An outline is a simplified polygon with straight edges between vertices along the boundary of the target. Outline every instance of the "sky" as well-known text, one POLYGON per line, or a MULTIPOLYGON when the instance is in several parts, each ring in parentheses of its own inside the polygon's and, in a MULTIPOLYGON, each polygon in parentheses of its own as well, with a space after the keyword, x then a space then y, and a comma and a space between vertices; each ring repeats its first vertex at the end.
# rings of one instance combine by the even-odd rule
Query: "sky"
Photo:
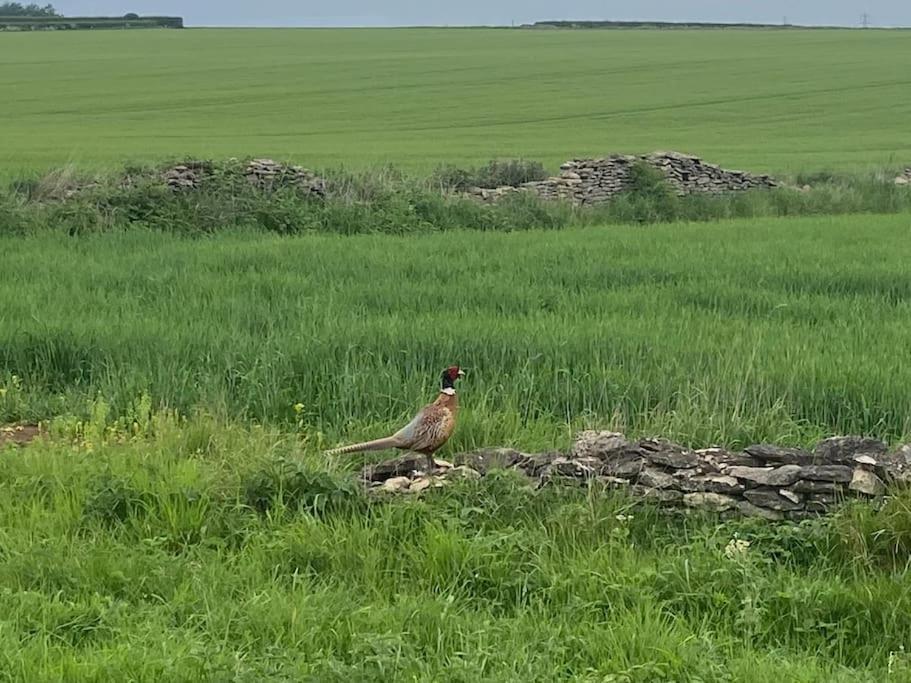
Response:
POLYGON ((253 1, 208 0, 50 0, 65 15, 120 16, 128 12, 149 15, 182 15, 189 26, 321 26, 480 25, 511 25, 550 19, 595 19, 782 23, 786 18, 789 23, 860 26, 862 14, 867 13, 872 26, 911 26, 911 0, 624 0, 454 0, 447 2, 428 0, 257 0, 253 1))

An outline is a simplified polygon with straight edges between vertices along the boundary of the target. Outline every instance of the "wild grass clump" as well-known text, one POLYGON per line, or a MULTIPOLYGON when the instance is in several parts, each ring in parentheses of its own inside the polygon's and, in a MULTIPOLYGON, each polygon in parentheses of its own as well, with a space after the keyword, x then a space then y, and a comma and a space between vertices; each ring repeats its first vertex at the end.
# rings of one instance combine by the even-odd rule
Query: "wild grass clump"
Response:
POLYGON ((521 159, 495 159, 480 167, 463 168, 450 164, 439 165, 431 175, 429 181, 430 186, 446 192, 465 192, 473 188, 518 187, 527 182, 545 180, 549 174, 541 162, 521 159))
MULTIPOLYGON (((196 428, 192 421, 124 443, 122 433, 112 432, 89 453, 81 443, 41 442, 0 461, 4 561, 0 565, 1 661, 25 680, 42 680, 59 671, 119 678, 251 678, 486 680, 586 677, 593 671, 623 680, 768 680, 783 673, 804 681, 899 680, 911 667, 905 644, 911 636, 911 591, 895 564, 866 563, 842 542, 856 511, 795 525, 666 512, 597 485, 532 488, 508 471, 410 497, 373 497, 317 454, 271 430, 226 428, 227 438, 204 457, 182 453, 183 429, 196 428), (250 494, 267 505, 247 504, 250 494)), ((171 424, 169 415, 155 415, 153 422, 171 424)))

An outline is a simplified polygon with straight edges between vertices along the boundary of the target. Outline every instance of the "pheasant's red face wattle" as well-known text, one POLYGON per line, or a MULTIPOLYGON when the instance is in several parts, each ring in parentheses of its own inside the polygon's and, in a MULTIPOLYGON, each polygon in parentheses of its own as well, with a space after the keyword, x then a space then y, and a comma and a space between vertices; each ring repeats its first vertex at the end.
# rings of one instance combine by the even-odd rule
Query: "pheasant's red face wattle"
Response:
POLYGON ((457 366, 453 366, 447 369, 447 373, 450 379, 450 380, 454 381, 458 379, 463 373, 461 369, 457 366))

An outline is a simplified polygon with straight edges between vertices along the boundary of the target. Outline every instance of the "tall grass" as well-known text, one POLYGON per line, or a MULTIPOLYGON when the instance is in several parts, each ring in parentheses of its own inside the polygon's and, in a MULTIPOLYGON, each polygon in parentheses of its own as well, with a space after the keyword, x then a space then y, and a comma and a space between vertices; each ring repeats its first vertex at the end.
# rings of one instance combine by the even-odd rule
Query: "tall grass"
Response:
POLYGON ((666 681, 699 680, 904 681, 911 670, 911 593, 900 554, 874 542, 884 529, 908 542, 907 516, 866 511, 861 524, 852 509, 831 520, 779 527, 707 516, 672 517, 595 487, 532 491, 505 474, 431 493, 420 501, 370 501, 334 468, 288 438, 267 430, 245 430, 202 417, 186 425, 160 416, 152 431, 140 430, 130 442, 115 437, 78 445, 46 443, 0 458, 0 518, 3 553, 0 563, 0 666, 5 680, 498 680, 666 681), (751 544, 743 554, 725 550, 734 538, 751 544), (870 546, 867 555, 855 554, 858 542, 870 546))
POLYGON ((566 443, 570 429, 588 424, 617 426, 633 433, 658 432, 700 445, 771 440, 803 443, 833 432, 867 433, 893 439, 909 434, 908 364, 904 360, 911 285, 906 277, 908 216, 858 216, 575 229, 504 234, 460 231, 403 237, 385 235, 274 237, 243 233, 192 241, 144 231, 63 239, 55 234, 0 239, 0 385, 9 387, 0 401, 0 420, 32 419, 70 412, 86 415, 98 394, 121 416, 141 394, 186 414, 200 407, 221 415, 291 426, 300 419, 290 407, 303 402, 306 433, 327 443, 388 431, 433 394, 440 367, 456 362, 468 368, 463 419, 453 447, 514 443, 530 447, 566 443))

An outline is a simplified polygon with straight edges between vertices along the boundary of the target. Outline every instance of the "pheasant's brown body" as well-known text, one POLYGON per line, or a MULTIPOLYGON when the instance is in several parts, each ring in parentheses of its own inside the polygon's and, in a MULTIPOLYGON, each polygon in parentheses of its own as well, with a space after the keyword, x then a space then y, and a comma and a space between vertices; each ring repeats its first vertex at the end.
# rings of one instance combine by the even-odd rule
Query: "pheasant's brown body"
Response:
POLYGON ((448 441, 455 428, 460 403, 453 387, 454 381, 463 374, 459 368, 453 367, 443 373, 443 388, 435 401, 425 407, 404 427, 390 437, 357 444, 329 451, 330 455, 344 454, 391 449, 396 449, 420 453, 430 457, 448 441))

